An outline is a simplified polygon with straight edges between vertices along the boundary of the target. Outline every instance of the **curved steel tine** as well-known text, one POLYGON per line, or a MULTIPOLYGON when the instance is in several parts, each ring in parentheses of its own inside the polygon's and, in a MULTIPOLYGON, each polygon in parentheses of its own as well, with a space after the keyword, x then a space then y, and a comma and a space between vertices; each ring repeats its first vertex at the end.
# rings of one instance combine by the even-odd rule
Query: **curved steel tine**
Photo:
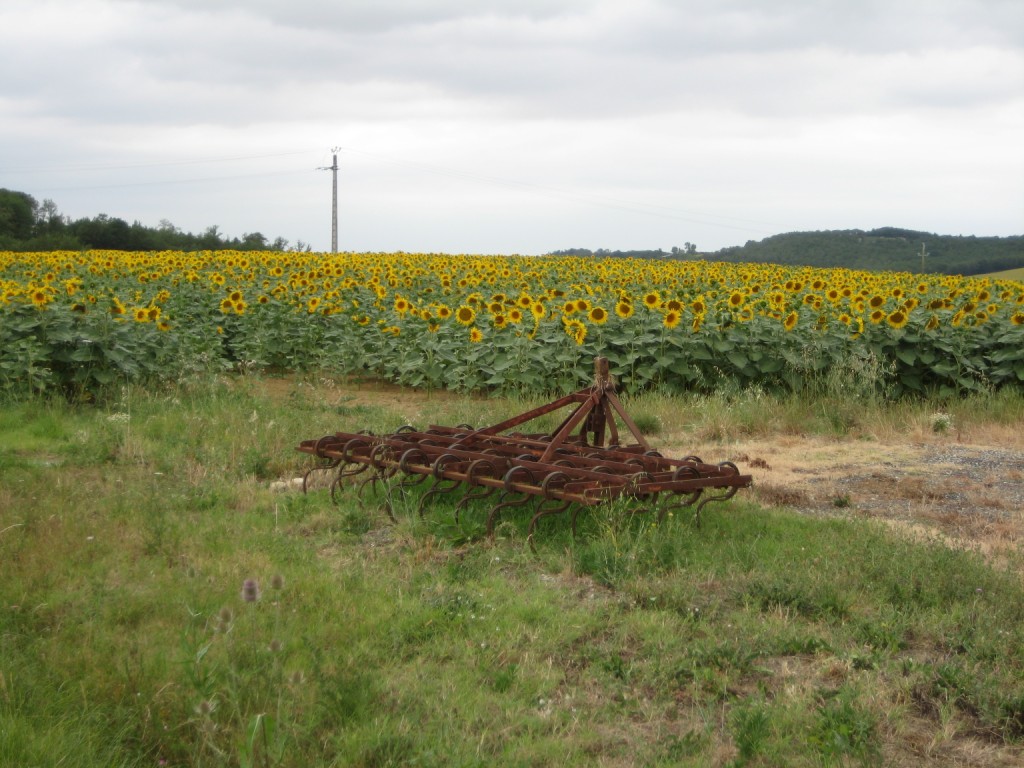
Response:
POLYGON ((418 513, 422 518, 427 501, 435 495, 441 493, 448 493, 455 489, 460 483, 458 480, 452 480, 445 478, 443 473, 446 463, 458 458, 451 454, 443 454, 434 461, 431 467, 432 470, 431 475, 434 479, 432 486, 423 495, 420 499, 418 507, 418 513), (443 485, 447 481, 449 485, 443 485))
POLYGON ((700 527, 700 515, 703 507, 712 502, 723 502, 732 498, 739 491, 739 486, 732 486, 725 493, 718 495, 709 495, 704 498, 696 508, 694 515, 695 526, 700 527))
POLYGON ((459 500, 454 509, 454 517, 458 524, 460 511, 470 502, 487 497, 495 493, 498 489, 491 487, 483 487, 478 490, 471 489, 459 500))
MULTIPOLYGON (((658 523, 663 522, 668 513, 678 509, 682 509, 690 506, 698 500, 703 493, 704 489, 698 488, 686 494, 684 499, 673 503, 669 501, 664 501, 657 505, 658 517, 658 523)), ((684 465, 676 468, 672 475, 672 480, 675 481, 687 477, 697 479, 701 477, 700 473, 693 467, 684 465)), ((683 496, 683 491, 674 492, 676 497, 683 496)))
POLYGON ((302 491, 304 494, 308 492, 308 478, 311 473, 318 471, 329 471, 339 466, 342 460, 339 458, 335 458, 327 465, 311 467, 305 471, 302 477, 302 491))
MULTIPOLYGON (((391 450, 387 445, 378 444, 370 451, 369 461, 365 466, 373 469, 371 476, 362 481, 357 491, 357 497, 361 499, 366 485, 370 484, 376 493, 376 483, 379 481, 386 486, 386 480, 394 474, 394 469, 384 462, 391 450)), ((348 444, 345 451, 347 456, 349 452, 348 444)))
POLYGON ((414 472, 409 465, 415 463, 421 466, 426 466, 426 461, 427 457, 426 453, 417 447, 412 447, 405 450, 402 454, 397 465, 397 469, 401 471, 407 476, 397 483, 401 487, 406 488, 418 485, 428 478, 427 474, 414 472))
POLYGON ((531 500, 530 494, 520 493, 518 498, 514 498, 505 500, 508 495, 518 493, 514 491, 505 491, 500 498, 499 503, 492 507, 488 514, 486 532, 488 537, 493 538, 495 521, 502 510, 525 505, 531 500))
POLYGON ((373 487, 374 492, 376 492, 376 483, 382 479, 380 474, 378 471, 374 471, 371 475, 363 480, 360 484, 356 492, 357 498, 362 499, 365 487, 369 484, 373 487))
POLYGON ((330 485, 330 499, 335 504, 339 503, 336 495, 341 486, 343 478, 357 474, 366 470, 368 465, 349 462, 343 459, 337 459, 338 470, 330 485), (348 470, 347 468, 354 465, 356 470, 348 470))
POLYGON ((585 507, 582 505, 576 505, 572 512, 570 519, 571 531, 572 537, 575 539, 577 535, 577 520, 579 513, 585 507))
POLYGON ((692 506, 703 493, 703 489, 697 489, 687 494, 685 500, 673 502, 667 500, 658 506, 658 520, 659 524, 663 522, 665 518, 669 513, 692 506))
MULTIPOLYGON (((381 506, 389 518, 392 523, 397 523, 397 519, 394 512, 393 490, 395 486, 394 484, 386 483, 384 485, 384 497, 381 506)), ((397 486, 402 487, 400 482, 397 486)))
MULTIPOLYGON (((343 478, 355 476, 369 470, 369 465, 356 462, 343 462, 340 466, 337 475, 333 480, 330 487, 330 497, 333 503, 338 503, 336 496, 337 491, 342 487, 343 478)), ((357 490, 357 497, 360 491, 357 490)))
POLYGON ((400 487, 405 488, 413 487, 420 484, 429 478, 428 476, 423 474, 408 474, 396 484, 400 487))
MULTIPOLYGON (((487 459, 481 458, 473 461, 466 470, 467 477, 466 482, 471 486, 456 505, 454 511, 455 522, 459 522, 459 512, 470 501, 486 497, 494 493, 498 488, 483 486, 478 490, 474 491, 472 487, 481 471, 485 472, 489 469, 493 473, 495 469, 494 463, 487 459)), ((488 472, 487 477, 493 476, 488 472)))
POLYGON ((455 508, 456 513, 470 502, 487 497, 494 494, 499 489, 492 487, 481 486, 480 489, 475 491, 471 489, 460 499, 455 508))
POLYGON ((427 502, 434 496, 443 493, 449 493, 460 485, 459 480, 453 480, 441 477, 436 477, 432 485, 421 497, 418 506, 418 514, 423 517, 427 502), (447 481, 448 485, 444 485, 447 481))
POLYGON ((571 505, 572 501, 567 499, 561 500, 545 498, 539 500, 535 513, 530 522, 528 529, 527 540, 532 551, 536 553, 535 543, 533 536, 538 521, 544 517, 562 513, 571 505), (545 509, 545 505, 553 501, 557 501, 556 505, 545 509))
POLYGON ((338 478, 347 477, 356 475, 368 470, 370 465, 357 462, 346 461, 339 467, 338 478))
POLYGON ((557 470, 546 475, 541 484, 544 495, 538 502, 535 508, 535 513, 529 525, 527 539, 532 551, 536 552, 533 536, 537 523, 541 518, 563 512, 570 506, 571 501, 567 499, 560 499, 552 493, 570 479, 567 473, 557 470))
POLYGON ((330 487, 330 498, 333 504, 339 504, 336 494, 341 485, 341 481, 342 475, 339 473, 332 481, 330 487))

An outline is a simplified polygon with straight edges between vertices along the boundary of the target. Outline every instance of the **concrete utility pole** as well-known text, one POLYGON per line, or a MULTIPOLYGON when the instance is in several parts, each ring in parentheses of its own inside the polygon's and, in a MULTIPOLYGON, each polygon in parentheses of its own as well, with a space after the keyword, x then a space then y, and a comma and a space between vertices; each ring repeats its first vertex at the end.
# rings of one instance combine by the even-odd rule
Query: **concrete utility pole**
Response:
POLYGON ((331 243, 332 253, 337 253, 338 249, 337 242, 337 235, 338 231, 337 220, 337 181, 338 165, 337 154, 339 147, 332 148, 333 158, 332 166, 318 168, 318 170, 332 170, 332 234, 331 243))

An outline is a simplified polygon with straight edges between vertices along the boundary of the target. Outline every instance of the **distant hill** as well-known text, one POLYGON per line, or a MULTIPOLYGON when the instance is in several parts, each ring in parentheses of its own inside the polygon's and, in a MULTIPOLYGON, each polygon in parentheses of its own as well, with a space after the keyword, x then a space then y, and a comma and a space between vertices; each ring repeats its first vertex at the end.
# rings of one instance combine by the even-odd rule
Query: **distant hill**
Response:
POLYGON ((1024 267, 1024 236, 999 237, 951 236, 890 227, 885 227, 868 231, 853 230, 786 233, 709 253, 699 254, 702 259, 735 262, 751 262, 823 267, 841 267, 874 271, 900 271, 972 275, 1024 267), (922 245, 925 253, 922 265, 922 245))
POLYGON ((669 250, 619 250, 574 248, 550 252, 554 255, 613 258, 675 259, 765 263, 817 267, 838 267, 871 271, 893 271, 977 275, 1024 267, 1024 235, 1004 237, 952 236, 884 226, 870 231, 855 230, 800 232, 785 233, 712 252, 701 252, 691 243, 669 250))

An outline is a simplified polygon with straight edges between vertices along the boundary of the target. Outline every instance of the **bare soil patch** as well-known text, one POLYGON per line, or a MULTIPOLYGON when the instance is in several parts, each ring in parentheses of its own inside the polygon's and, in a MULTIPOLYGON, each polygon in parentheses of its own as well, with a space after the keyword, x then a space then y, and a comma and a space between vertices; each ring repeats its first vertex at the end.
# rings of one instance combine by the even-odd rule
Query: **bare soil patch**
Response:
POLYGON ((974 548, 996 560, 1019 548, 1024 539, 1024 447, 1022 438, 995 429, 997 441, 965 442, 948 435, 890 434, 881 439, 840 439, 817 436, 782 435, 724 443, 688 446, 677 436, 664 443, 666 455, 676 455, 672 445, 678 444, 683 453, 695 453, 710 461, 731 460, 754 477, 753 495, 762 505, 790 507, 813 514, 850 515, 879 519, 892 526, 917 535, 938 537, 955 546, 974 548))

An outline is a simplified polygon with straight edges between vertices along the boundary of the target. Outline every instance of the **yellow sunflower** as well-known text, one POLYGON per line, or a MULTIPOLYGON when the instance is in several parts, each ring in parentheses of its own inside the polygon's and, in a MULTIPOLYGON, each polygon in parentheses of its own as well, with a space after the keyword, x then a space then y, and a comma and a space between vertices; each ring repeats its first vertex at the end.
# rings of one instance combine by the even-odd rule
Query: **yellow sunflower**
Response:
POLYGON ((901 309, 899 309, 888 315, 886 319, 888 324, 893 328, 900 329, 906 326, 909 320, 908 313, 901 309))
POLYGON ((587 335, 587 326, 579 320, 570 320, 565 323, 565 331, 568 336, 574 340, 577 345, 582 345, 587 335))

